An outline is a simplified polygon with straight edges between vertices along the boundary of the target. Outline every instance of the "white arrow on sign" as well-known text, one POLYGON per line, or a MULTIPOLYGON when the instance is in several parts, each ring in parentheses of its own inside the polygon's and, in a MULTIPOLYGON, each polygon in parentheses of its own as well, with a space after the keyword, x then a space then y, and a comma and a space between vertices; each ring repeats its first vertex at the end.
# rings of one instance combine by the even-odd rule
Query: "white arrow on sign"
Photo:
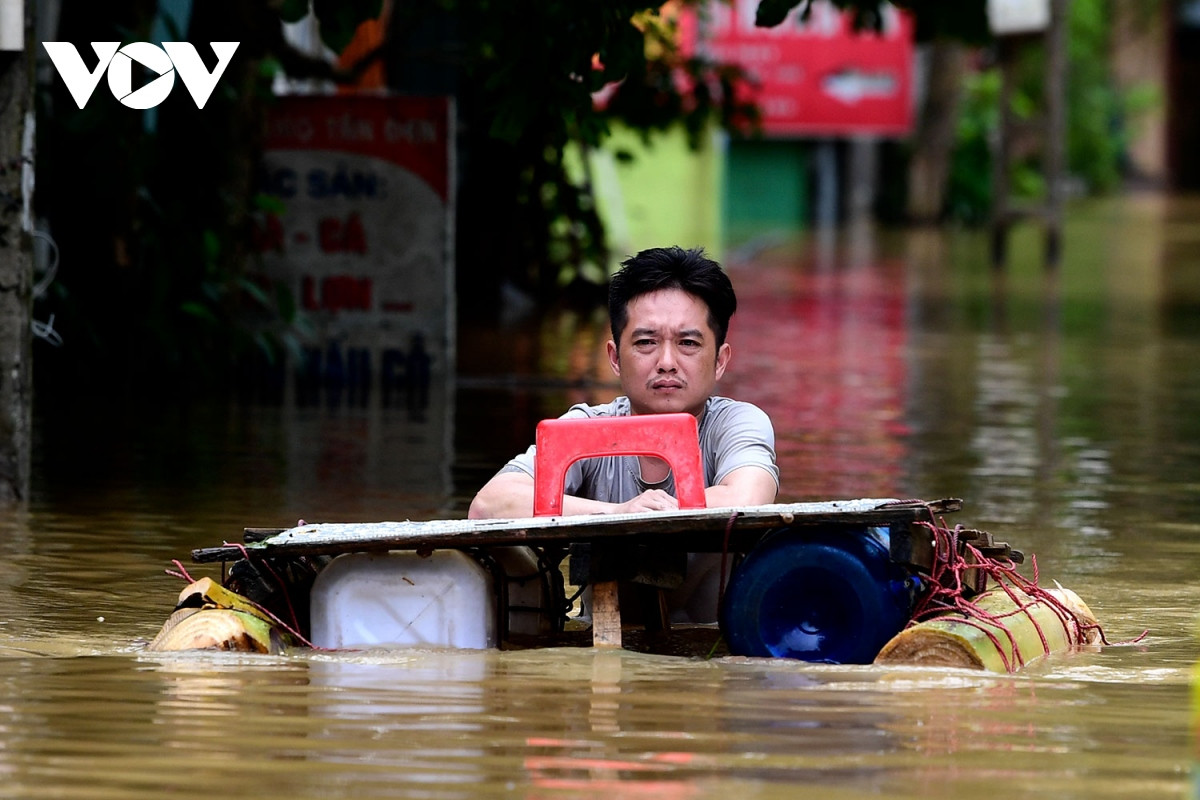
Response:
POLYGON ((854 105, 865 99, 877 99, 894 97, 898 88, 898 82, 892 73, 886 72, 869 73, 854 69, 844 69, 838 72, 825 75, 821 81, 821 88, 827 94, 847 105, 854 105))

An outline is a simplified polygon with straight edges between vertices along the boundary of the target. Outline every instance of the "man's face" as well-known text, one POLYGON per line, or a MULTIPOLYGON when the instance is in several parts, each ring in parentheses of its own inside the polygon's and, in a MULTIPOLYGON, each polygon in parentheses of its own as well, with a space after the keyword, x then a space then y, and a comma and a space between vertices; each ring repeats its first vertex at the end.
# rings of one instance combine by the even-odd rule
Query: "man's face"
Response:
POLYGON ((708 324, 708 307, 697 297, 678 289, 664 289, 636 297, 628 304, 628 320, 618 342, 608 341, 607 348, 611 367, 620 380, 624 393, 629 397, 633 414, 687 412, 699 416, 725 370, 732 352, 728 342, 717 348, 716 335, 708 324))

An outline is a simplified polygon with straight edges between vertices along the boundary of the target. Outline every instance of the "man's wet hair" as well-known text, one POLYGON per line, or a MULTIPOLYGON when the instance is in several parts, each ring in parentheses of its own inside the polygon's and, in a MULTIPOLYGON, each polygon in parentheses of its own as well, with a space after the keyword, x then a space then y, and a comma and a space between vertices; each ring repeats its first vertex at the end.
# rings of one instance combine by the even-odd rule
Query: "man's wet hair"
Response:
POLYGON ((718 349, 725 341, 730 319, 735 311, 737 303, 731 281, 718 263, 706 256, 702 248, 684 249, 677 246, 644 250, 624 261, 620 270, 612 276, 609 289, 609 310, 613 340, 618 343, 628 320, 628 304, 641 295, 665 289, 680 289, 699 298, 708 307, 708 323, 716 335, 718 349))

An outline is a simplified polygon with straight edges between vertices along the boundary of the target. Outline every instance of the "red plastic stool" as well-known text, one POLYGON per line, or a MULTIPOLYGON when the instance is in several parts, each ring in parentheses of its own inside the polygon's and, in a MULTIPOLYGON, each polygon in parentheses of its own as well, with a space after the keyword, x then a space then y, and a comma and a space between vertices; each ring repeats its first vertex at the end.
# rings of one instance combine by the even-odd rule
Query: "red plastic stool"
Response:
MULTIPOLYGON (((534 516, 554 516, 562 513, 566 474, 572 464, 581 459, 613 455, 658 457, 668 463, 675 477, 676 495, 681 509, 706 507, 704 475, 699 447, 697 420, 685 412, 621 417, 575 418, 543 420, 537 427, 534 472, 534 516)), ((592 584, 592 625, 594 646, 620 647, 622 643, 617 581, 603 581, 592 584)))
POLYGON ((686 413, 661 414, 615 417, 550 419, 538 423, 536 434, 534 516, 551 516, 561 514, 567 469, 576 461, 587 458, 615 455, 656 457, 668 462, 674 474, 680 509, 706 508, 704 477, 699 447, 696 417, 686 413))

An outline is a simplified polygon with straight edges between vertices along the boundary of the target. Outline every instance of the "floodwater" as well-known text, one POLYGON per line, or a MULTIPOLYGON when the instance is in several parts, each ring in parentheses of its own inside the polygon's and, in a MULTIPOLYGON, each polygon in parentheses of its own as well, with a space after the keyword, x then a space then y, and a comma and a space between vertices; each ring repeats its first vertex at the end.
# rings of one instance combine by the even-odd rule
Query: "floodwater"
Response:
POLYGON ((1200 585, 1200 202, 1146 196, 1090 204, 1072 212, 1062 271, 1051 281, 1040 271, 1038 230, 1018 230, 1005 281, 993 279, 982 233, 847 230, 785 238, 726 255, 742 303, 730 337, 736 354, 722 391, 761 404, 775 419, 785 501, 865 497, 964 497, 965 509, 947 520, 985 529, 1036 558, 1042 584, 1057 580, 1089 601, 1113 646, 1040 660, 1013 677, 954 670, 813 665, 787 661, 684 658, 573 648, 534 651, 310 653, 276 657, 141 653, 170 610, 183 582, 164 573, 178 557, 196 578, 216 570, 188 563, 190 549, 238 539, 242 526, 463 516, 473 490, 531 438, 534 422, 580 399, 607 399, 615 389, 603 363, 604 317, 568 313, 510 321, 499 331, 463 324, 458 375, 421 408, 369 398, 364 405, 180 407, 114 411, 93 391, 38 417, 35 497, 29 509, 0 518, 0 798, 347 797, 963 798, 1200 798, 1189 699, 1200 585))

